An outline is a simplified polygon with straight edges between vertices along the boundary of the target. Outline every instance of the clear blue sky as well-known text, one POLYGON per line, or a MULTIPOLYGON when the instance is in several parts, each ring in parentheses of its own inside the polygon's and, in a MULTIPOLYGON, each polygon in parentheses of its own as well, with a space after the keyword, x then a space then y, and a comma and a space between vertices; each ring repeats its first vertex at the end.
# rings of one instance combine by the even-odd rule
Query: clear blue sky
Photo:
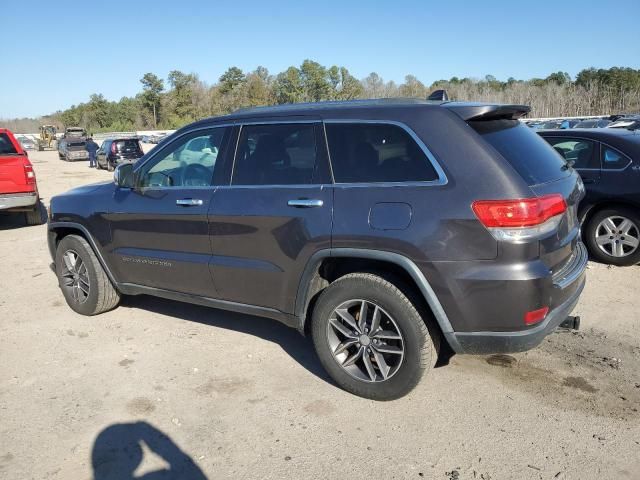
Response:
POLYGON ((203 81, 213 84, 229 65, 251 70, 262 64, 275 74, 308 58, 329 66, 335 64, 346 67, 359 79, 375 71, 385 79, 400 83, 406 74, 414 74, 427 85, 440 78, 495 76, 499 79, 542 77, 560 69, 574 75, 583 68, 620 66, 640 68, 640 0, 487 1, 353 0, 292 1, 260 0, 222 1, 157 0, 153 1, 113 0, 98 2, 4 0, 0 6, 0 38, 2 66, 0 73, 0 118, 46 114, 87 100, 91 93, 101 93, 111 100, 136 94, 141 88, 139 80, 146 71, 165 77, 173 69, 197 73, 203 81))

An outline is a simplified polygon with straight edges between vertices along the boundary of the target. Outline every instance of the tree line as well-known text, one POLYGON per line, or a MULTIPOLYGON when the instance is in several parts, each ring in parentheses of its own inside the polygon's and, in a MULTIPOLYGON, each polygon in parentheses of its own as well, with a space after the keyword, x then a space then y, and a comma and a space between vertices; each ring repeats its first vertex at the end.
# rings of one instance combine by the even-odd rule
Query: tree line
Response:
POLYGON ((407 75, 401 84, 385 80, 375 72, 360 80, 354 77, 346 67, 333 66, 327 67, 311 60, 306 60, 298 67, 292 66, 274 76, 262 65, 248 73, 237 67, 229 67, 214 84, 207 84, 196 74, 172 70, 165 79, 153 73, 147 73, 140 79, 141 91, 133 97, 124 97, 118 101, 109 101, 101 94, 92 94, 88 101, 37 119, 0 120, 0 125, 21 132, 35 132, 40 124, 50 123, 62 128, 68 126, 82 126, 93 132, 156 129, 174 129, 204 117, 226 114, 244 107, 291 103, 368 98, 411 97, 424 98, 435 89, 447 89, 451 100, 496 102, 531 105, 532 111, 530 117, 582 116, 640 112, 640 70, 616 67, 608 69, 591 68, 580 71, 574 80, 567 72, 555 72, 545 78, 497 80, 492 74, 480 79, 454 77, 448 80, 439 80, 428 86, 413 75, 407 75))

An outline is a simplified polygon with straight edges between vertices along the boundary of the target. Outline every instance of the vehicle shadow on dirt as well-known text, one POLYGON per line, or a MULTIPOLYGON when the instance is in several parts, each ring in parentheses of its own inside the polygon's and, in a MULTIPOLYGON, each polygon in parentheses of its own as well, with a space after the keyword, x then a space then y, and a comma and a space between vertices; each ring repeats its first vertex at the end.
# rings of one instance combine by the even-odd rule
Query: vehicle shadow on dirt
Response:
POLYGON ((153 480, 157 479, 172 480, 186 479, 195 480, 204 480, 208 479, 193 459, 179 448, 166 434, 146 422, 142 422, 116 424, 110 425, 99 433, 94 443, 91 456, 92 465, 94 473, 94 480, 153 480), (141 475, 134 473, 142 465, 149 452, 160 458, 166 465, 166 467, 147 472, 141 475))
MULTIPOLYGON (((0 231, 31 227, 37 225, 28 225, 24 214, 19 212, 15 213, 8 213, 2 212, 0 215, 0 231)), ((48 214, 47 209, 42 201, 40 204, 40 224, 46 223, 48 214)))
POLYGON ((300 335, 296 330, 271 319, 232 312, 153 297, 141 295, 139 296, 123 297, 121 307, 138 308, 164 315, 247 334, 278 344, 290 356, 308 371, 331 385, 335 385, 323 368, 315 352, 311 339, 300 335))

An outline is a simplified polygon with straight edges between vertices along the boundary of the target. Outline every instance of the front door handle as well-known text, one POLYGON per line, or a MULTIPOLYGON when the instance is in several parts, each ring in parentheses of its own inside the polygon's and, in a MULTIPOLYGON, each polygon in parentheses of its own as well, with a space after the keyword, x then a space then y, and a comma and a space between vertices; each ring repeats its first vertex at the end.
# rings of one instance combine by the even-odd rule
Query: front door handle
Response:
POLYGON ((323 200, 319 199, 296 199, 287 201, 289 206, 300 208, 308 208, 323 207, 323 200))
POLYGON ((203 200, 199 199, 185 198, 187 199, 180 199, 176 200, 176 204, 182 206, 199 206, 203 205, 203 200))

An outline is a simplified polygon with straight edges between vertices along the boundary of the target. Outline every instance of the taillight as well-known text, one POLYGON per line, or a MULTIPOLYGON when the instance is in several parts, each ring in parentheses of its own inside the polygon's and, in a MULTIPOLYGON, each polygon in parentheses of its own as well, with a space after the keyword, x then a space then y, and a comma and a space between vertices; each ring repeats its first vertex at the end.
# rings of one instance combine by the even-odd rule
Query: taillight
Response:
POLYGON ((115 154, 117 153, 117 149, 116 144, 115 142, 111 144, 111 153, 115 154))
POLYGON ((482 200, 473 202, 472 209, 480 221, 492 234, 496 239, 514 242, 520 242, 530 240, 547 234, 556 229, 562 220, 562 215, 567 211, 567 205, 562 195, 558 194, 552 194, 541 197, 526 199, 502 200, 482 200))
POLYGON ((32 165, 24 165, 24 169, 25 179, 26 184, 35 184, 36 182, 35 172, 34 171, 32 165))
POLYGON ((539 309, 531 311, 525 313, 524 317, 524 321, 526 325, 532 325, 540 322, 545 319, 549 311, 549 307, 544 307, 539 309))

